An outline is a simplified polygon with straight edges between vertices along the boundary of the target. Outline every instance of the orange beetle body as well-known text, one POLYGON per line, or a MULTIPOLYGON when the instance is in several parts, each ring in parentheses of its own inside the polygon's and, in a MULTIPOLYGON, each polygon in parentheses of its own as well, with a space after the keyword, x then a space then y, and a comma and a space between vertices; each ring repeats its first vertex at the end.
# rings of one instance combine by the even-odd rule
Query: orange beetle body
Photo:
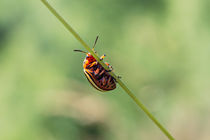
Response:
MULTIPOLYGON (((111 69, 108 71, 102 67, 94 57, 89 53, 79 50, 73 50, 79 52, 86 53, 86 57, 83 63, 83 65, 84 73, 86 77, 93 87, 100 91, 104 92, 107 91, 114 90, 116 87, 116 82, 114 78, 108 73, 111 71, 112 71, 112 67, 107 63, 104 63, 111 69)), ((93 46, 93 50, 94 52, 94 47, 97 41, 98 37, 98 35, 93 46)), ((100 60, 103 60, 105 56, 104 54, 103 56, 101 56, 100 60)))
MULTIPOLYGON (((83 63, 84 73, 88 80, 92 85, 95 88, 100 91, 104 91, 103 92, 112 90, 116 88, 116 84, 115 80, 108 72, 108 71, 103 68, 95 59, 90 53, 88 53, 83 63)), ((108 63, 104 63, 108 66, 110 65, 108 63)))

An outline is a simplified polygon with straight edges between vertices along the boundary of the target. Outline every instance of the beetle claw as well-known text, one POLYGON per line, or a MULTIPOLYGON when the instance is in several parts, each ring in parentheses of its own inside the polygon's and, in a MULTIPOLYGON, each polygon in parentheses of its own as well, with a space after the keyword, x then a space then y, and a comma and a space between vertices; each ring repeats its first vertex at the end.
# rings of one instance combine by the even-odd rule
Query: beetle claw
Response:
MULTIPOLYGON (((117 76, 118 80, 119 79, 123 78, 121 76, 117 76)), ((118 83, 116 79, 114 77, 115 82, 118 83)))
POLYGON ((117 76, 118 80, 119 79, 123 78, 121 76, 117 76))

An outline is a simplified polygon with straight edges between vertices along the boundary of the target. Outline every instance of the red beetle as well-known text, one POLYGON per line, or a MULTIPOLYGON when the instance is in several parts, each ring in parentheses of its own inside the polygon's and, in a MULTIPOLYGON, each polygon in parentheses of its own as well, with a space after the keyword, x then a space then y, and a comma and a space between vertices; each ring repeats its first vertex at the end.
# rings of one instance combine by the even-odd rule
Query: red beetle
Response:
MULTIPOLYGON (((109 67, 110 71, 109 69, 108 71, 101 66, 98 62, 91 54, 81 50, 75 50, 73 51, 81 52, 86 54, 86 58, 85 58, 83 63, 84 73, 86 77, 93 87, 97 89, 98 90, 103 92, 112 90, 116 88, 116 82, 115 78, 110 75, 109 72, 112 71, 112 67, 106 62, 105 64, 109 67)), ((94 48, 98 39, 98 36, 97 36, 94 44, 92 49, 94 52, 94 48)), ((103 60, 105 56, 106 55, 102 55, 100 58, 100 60, 103 60)))

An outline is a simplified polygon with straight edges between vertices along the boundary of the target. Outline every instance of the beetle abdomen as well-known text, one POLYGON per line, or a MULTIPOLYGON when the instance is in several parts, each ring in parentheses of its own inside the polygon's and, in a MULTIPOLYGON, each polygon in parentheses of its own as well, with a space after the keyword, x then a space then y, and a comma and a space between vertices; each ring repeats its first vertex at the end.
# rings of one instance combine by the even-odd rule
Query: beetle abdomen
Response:
POLYGON ((116 84, 114 78, 107 72, 106 71, 100 64, 96 64, 98 65, 95 65, 88 69, 84 69, 84 73, 86 77, 92 85, 95 88, 100 91, 107 91, 112 90, 116 88, 116 84))

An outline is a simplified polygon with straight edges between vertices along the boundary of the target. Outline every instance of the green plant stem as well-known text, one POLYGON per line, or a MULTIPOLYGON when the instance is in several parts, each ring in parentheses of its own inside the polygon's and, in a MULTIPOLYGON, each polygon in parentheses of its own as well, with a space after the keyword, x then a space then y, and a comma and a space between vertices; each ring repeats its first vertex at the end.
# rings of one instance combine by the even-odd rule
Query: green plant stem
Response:
MULTIPOLYGON (((49 3, 45 0, 41 0, 46 7, 51 11, 53 15, 57 17, 60 22, 67 28, 69 32, 73 34, 73 35, 84 47, 88 52, 90 52, 93 57, 107 70, 108 70, 108 68, 103 61, 101 61, 97 55, 81 38, 67 22, 63 19, 49 3)), ((110 75, 114 77, 118 83, 124 90, 133 100, 147 115, 158 127, 170 140, 174 140, 174 138, 170 134, 157 120, 148 110, 137 98, 127 87, 113 72, 110 72, 110 75)))

